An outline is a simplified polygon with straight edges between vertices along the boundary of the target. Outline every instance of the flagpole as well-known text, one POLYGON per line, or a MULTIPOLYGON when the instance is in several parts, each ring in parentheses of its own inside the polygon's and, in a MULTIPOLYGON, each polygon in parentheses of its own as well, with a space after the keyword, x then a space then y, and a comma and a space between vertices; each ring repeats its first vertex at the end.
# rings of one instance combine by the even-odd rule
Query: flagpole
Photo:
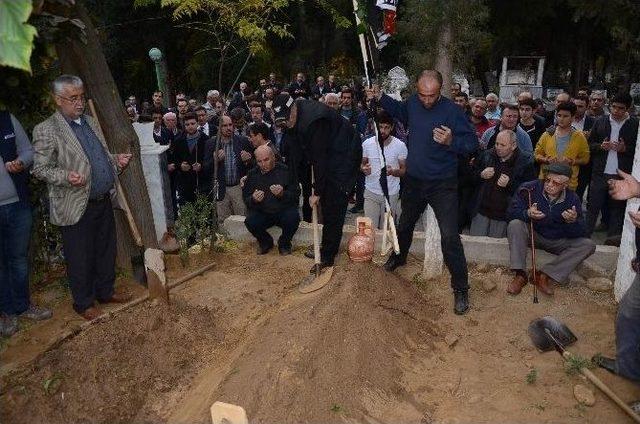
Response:
MULTIPOLYGON (((383 196, 385 200, 385 210, 383 226, 383 238, 381 248, 381 255, 386 255, 391 247, 397 255, 400 253, 397 237, 396 228, 389 201, 388 188, 385 194, 383 190, 383 196), (391 246, 387 246, 389 235, 391 239, 391 246)), ((365 76, 368 88, 372 88, 371 80, 367 65, 369 61, 367 46, 364 33, 359 30, 362 23, 358 15, 358 0, 353 0, 353 5, 360 46, 363 62, 365 76)), ((383 169, 386 176, 386 161, 384 155, 383 146, 381 145, 377 123, 372 115, 373 122, 375 142, 380 160, 381 168, 380 172, 382 177, 383 169)))

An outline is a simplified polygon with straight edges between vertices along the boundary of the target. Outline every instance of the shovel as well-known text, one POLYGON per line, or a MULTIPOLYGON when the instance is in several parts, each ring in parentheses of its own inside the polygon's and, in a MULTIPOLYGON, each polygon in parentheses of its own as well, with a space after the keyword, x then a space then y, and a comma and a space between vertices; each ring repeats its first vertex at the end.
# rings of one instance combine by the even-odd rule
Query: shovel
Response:
MULTIPOLYGON (((117 191, 119 201, 125 213, 133 239, 139 251, 137 255, 131 257, 132 273, 134 279, 146 287, 147 283, 147 278, 144 261, 144 254, 145 250, 140 233, 133 217, 123 190, 118 177, 116 175, 115 180, 115 184, 117 191)), ((88 105, 92 114, 98 125, 98 127, 104 136, 96 111, 92 98, 88 100, 88 105)))
MULTIPOLYGON (((568 346, 577 341, 576 337, 567 326, 558 320, 550 316, 546 316, 531 322, 528 329, 528 333, 535 347, 542 352, 550 351, 555 349, 566 361, 570 360, 574 357, 569 351, 565 350, 565 346, 568 346)), ((606 385, 594 374, 588 368, 580 368, 581 373, 612 400, 630 417, 637 423, 640 423, 640 417, 606 385)))
MULTIPOLYGON (((299 292, 304 293, 309 293, 323 288, 330 280, 333 273, 334 267, 325 267, 321 272, 320 246, 320 242, 318 222, 317 204, 312 205, 312 220, 314 244, 314 273, 304 278, 299 285, 299 292)), ((312 183, 312 188, 315 183, 313 168, 312 165, 311 173, 312 183)), ((311 189, 314 196, 315 194, 315 188, 311 189)))

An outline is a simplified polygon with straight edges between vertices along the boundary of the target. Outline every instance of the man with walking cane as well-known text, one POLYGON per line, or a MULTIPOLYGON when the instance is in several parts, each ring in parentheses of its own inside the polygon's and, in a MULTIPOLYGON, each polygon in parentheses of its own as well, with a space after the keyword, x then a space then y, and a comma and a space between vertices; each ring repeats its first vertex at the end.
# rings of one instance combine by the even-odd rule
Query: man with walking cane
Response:
POLYGON ((402 212, 398 226, 399 253, 393 253, 383 267, 390 272, 405 264, 416 223, 429 204, 433 208, 441 233, 441 246, 445 263, 451 274, 451 283, 454 293, 454 313, 463 315, 468 309, 468 272, 466 260, 458 229, 457 167, 459 154, 469 154, 477 149, 478 141, 474 130, 464 113, 455 103, 441 95, 442 77, 438 71, 424 70, 416 82, 417 93, 401 102, 381 93, 376 86, 367 90, 367 98, 378 98, 380 106, 409 129, 407 144, 408 151, 401 204, 402 212))
POLYGON ((522 184, 515 195, 507 212, 508 225, 507 232, 510 254, 510 267, 515 273, 515 277, 508 285, 507 292, 513 295, 519 294, 526 283, 526 255, 531 239, 536 246, 558 256, 543 266, 532 282, 545 295, 554 295, 553 283, 563 283, 569 275, 581 262, 594 253, 596 244, 585 236, 586 229, 580 200, 576 194, 568 188, 572 170, 568 165, 555 163, 547 166, 544 180, 536 180, 522 184), (531 238, 530 228, 534 231, 531 238))

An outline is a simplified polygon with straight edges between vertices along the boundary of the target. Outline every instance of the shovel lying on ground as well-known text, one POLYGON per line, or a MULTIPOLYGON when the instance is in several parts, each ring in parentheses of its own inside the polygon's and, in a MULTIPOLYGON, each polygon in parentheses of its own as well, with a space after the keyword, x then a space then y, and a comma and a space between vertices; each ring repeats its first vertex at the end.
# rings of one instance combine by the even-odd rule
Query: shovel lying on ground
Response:
MULTIPOLYGON (((314 243, 314 273, 304 278, 299 285, 299 292, 304 293, 309 293, 323 288, 330 280, 333 274, 334 266, 326 267, 321 270, 320 243, 318 221, 317 204, 312 205, 312 219, 314 243)), ((313 168, 312 166, 312 187, 315 182, 313 168)), ((313 190, 313 195, 315 195, 315 187, 313 190)))
MULTIPOLYGON (((574 356, 564 348, 577 341, 576 337, 567 326, 558 320, 550 316, 546 316, 531 322, 528 329, 528 333, 535 347, 542 352, 550 351, 555 349, 565 360, 570 361, 574 356)), ((594 374, 587 368, 582 367, 579 372, 583 375, 611 399, 626 413, 636 422, 640 424, 640 417, 607 386, 594 374)))
MULTIPOLYGON (((147 278, 144 261, 144 254, 145 250, 141 236, 130 209, 126 198, 118 177, 116 175, 115 180, 115 184, 118 194, 118 198, 126 216, 130 228, 131 234, 138 249, 138 254, 131 257, 132 273, 134 279, 145 286, 147 285, 147 278)), ((92 99, 88 99, 88 103, 91 113, 96 121, 101 132, 104 136, 96 111, 94 104, 92 99)))

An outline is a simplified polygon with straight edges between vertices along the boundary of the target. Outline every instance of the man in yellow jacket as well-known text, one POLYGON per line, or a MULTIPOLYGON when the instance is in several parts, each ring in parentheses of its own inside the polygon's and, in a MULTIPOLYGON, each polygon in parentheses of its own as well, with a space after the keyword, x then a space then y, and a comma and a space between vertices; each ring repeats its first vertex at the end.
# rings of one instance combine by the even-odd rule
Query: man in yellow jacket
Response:
POLYGON ((572 128, 572 124, 576 110, 575 104, 568 102, 563 102, 558 105, 556 111, 556 126, 544 132, 536 146, 534 153, 536 162, 541 165, 541 169, 539 178, 543 179, 545 165, 556 163, 562 163, 571 166, 572 174, 569 183, 568 188, 574 191, 577 187, 578 183, 578 175, 580 166, 588 163, 590 158, 589 146, 583 132, 572 128))

